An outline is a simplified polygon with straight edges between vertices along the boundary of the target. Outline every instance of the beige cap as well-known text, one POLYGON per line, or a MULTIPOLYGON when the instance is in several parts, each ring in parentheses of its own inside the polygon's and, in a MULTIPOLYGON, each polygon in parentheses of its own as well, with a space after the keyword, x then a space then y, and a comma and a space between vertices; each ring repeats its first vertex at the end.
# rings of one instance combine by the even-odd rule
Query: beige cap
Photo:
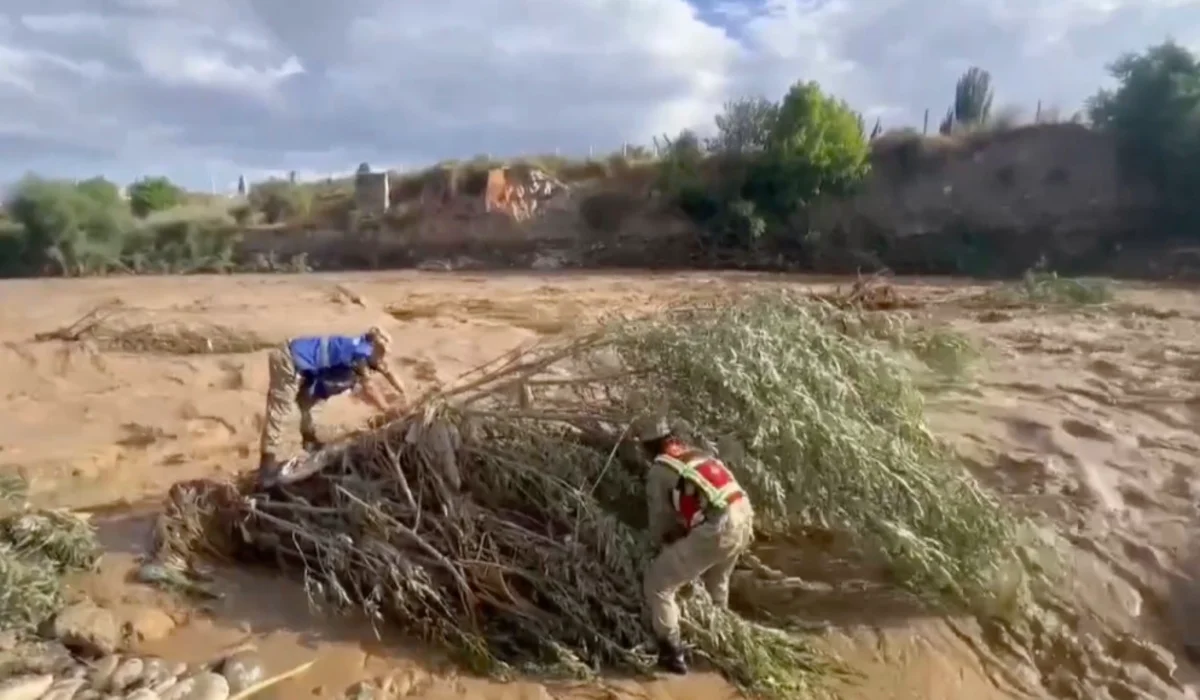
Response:
POLYGON ((392 339, 389 333, 379 326, 374 326, 368 330, 364 336, 373 343, 380 355, 386 355, 392 346, 392 339))
POLYGON ((636 440, 644 442, 665 437, 671 433, 670 425, 665 417, 655 414, 647 414, 637 418, 630 423, 629 434, 636 440))

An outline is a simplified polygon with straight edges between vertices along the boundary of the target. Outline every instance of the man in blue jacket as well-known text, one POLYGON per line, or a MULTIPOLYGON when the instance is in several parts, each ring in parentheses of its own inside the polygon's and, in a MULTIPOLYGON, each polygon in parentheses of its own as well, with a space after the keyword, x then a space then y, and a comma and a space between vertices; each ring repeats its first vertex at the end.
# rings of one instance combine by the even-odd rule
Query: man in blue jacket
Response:
POLYGON ((382 412, 388 407, 369 378, 372 371, 379 373, 403 399, 406 390, 385 361, 392 343, 390 337, 382 328, 374 327, 359 336, 319 336, 294 338, 281 347, 272 350, 268 358, 269 380, 261 439, 260 474, 272 474, 280 464, 278 453, 285 422, 290 418, 294 407, 300 410, 300 432, 304 449, 310 452, 318 451, 322 446, 316 435, 312 412, 313 407, 330 397, 356 389, 367 402, 382 412))

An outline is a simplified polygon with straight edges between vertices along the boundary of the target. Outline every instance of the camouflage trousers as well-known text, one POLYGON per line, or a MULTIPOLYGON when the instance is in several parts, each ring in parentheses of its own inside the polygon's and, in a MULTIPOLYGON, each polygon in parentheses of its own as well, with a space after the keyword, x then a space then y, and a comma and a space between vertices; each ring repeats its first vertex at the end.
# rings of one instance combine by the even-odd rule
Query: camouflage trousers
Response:
POLYGON ((728 604, 730 579, 739 556, 748 549, 753 540, 753 511, 747 499, 743 499, 730 506, 726 512, 692 529, 687 535, 665 547, 651 563, 644 575, 643 589, 652 627, 657 639, 676 645, 680 644, 679 609, 676 597, 681 586, 700 578, 716 605, 725 608, 728 604))
POLYGON ((314 435, 315 428, 312 413, 312 402, 298 401, 300 379, 289 349, 286 345, 273 349, 268 356, 268 367, 269 375, 261 438, 260 450, 262 454, 277 457, 284 430, 295 409, 300 410, 300 431, 302 436, 314 435))

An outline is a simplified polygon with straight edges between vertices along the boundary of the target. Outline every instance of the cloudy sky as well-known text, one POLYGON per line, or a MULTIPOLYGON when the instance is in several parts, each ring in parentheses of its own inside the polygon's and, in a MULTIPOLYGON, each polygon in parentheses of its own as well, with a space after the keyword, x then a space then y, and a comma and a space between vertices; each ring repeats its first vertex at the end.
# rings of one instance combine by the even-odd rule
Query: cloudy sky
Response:
POLYGON ((361 160, 377 166, 414 166, 480 154, 608 152, 626 141, 648 143, 654 134, 707 126, 724 99, 758 92, 776 99, 797 79, 812 79, 888 126, 919 125, 926 106, 938 117, 948 105, 956 77, 971 64, 992 71, 998 102, 1031 112, 1039 99, 1069 114, 1106 79, 1104 66, 1122 51, 1139 50, 1170 35, 1187 45, 1200 46, 1200 0, 344 0, 1 0, 0 5, 0 182, 10 182, 27 171, 72 178, 101 173, 123 183, 143 174, 165 174, 194 188, 230 188, 238 176, 295 170, 302 176, 352 171, 361 160))

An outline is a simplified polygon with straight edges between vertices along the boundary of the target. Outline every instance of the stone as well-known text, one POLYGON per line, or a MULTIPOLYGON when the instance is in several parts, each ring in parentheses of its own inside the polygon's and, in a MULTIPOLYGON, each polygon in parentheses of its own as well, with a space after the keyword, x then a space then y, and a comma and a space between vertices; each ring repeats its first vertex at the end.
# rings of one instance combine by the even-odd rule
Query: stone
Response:
POLYGON ((418 668, 408 668, 391 674, 383 683, 383 690, 389 697, 400 698, 406 697, 416 692, 430 681, 429 675, 424 671, 418 668))
POLYGON ((151 607, 137 609, 129 615, 123 626, 124 637, 128 640, 134 642, 151 642, 160 640, 171 634, 176 626, 175 620, 169 615, 160 609, 151 607))
POLYGON ((54 683, 54 677, 46 673, 41 675, 28 675, 15 678, 0 683, 0 700, 39 700, 54 683))
POLYGON ((153 691, 153 690, 142 688, 125 695, 123 700, 161 700, 160 695, 153 691))
POLYGON ((210 672, 204 672, 197 675, 181 680, 166 691, 160 696, 162 700, 226 700, 231 695, 228 683, 223 676, 210 672))
POLYGON ((122 660, 120 656, 115 654, 104 657, 92 665, 92 669, 89 680, 92 686, 98 688, 107 688, 110 680, 113 674, 119 666, 122 660))
POLYGON ((86 683, 82 678, 78 679, 61 680, 54 683, 46 694, 42 695, 40 700, 73 700, 86 683))
POLYGON ((162 659, 161 658, 143 658, 143 666, 142 677, 146 686, 153 686, 168 680, 174 680, 176 676, 173 672, 175 665, 162 659))
POLYGON ((0 632, 0 652, 4 652, 11 651, 16 648, 20 641, 20 635, 15 631, 9 630, 7 631, 0 632))
POLYGON ((144 667, 144 662, 141 658, 133 657, 129 657, 122 662, 112 674, 108 686, 111 691, 122 692, 136 683, 141 680, 144 667))
POLYGON ((231 693, 235 694, 263 680, 265 675, 261 658, 252 650, 242 650, 228 656, 219 665, 218 670, 224 678, 228 681, 231 693))
POLYGON ((112 613, 89 602, 82 602, 67 607, 56 616, 52 626, 53 637, 82 656, 99 657, 115 653, 121 639, 116 619, 112 613))

